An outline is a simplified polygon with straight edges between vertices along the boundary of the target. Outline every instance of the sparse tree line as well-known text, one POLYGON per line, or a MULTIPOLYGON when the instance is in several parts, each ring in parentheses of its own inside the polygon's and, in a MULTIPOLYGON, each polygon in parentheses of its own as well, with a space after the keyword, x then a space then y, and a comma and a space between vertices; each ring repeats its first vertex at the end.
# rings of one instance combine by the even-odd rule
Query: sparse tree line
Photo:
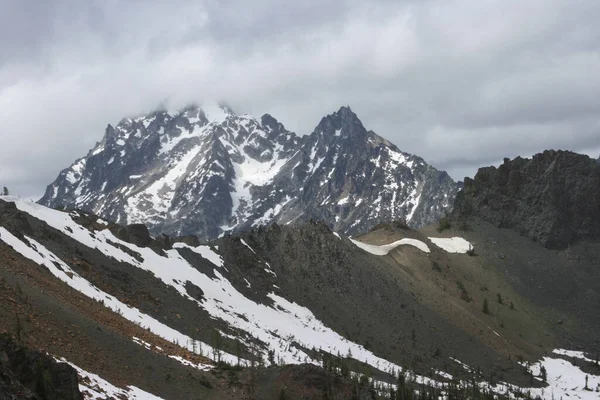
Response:
MULTIPOLYGON (((373 375, 374 368, 360 364, 351 359, 351 352, 347 357, 335 356, 329 353, 318 352, 318 359, 323 369, 333 377, 324 384, 323 390, 324 399, 337 399, 335 389, 336 378, 342 377, 351 380, 353 384, 352 399, 365 398, 365 389, 372 399, 382 396, 394 400, 435 400, 439 399, 454 400, 485 400, 534 399, 531 394, 511 385, 507 385, 504 393, 496 393, 487 388, 480 370, 474 371, 470 381, 461 381, 454 379, 447 382, 441 382, 436 386, 426 384, 424 379, 418 379, 417 375, 408 371, 388 371, 388 375, 396 377, 394 383, 376 380, 373 375)), ((490 385, 494 385, 495 377, 493 372, 490 377, 490 385)), ((542 373, 545 380, 545 368, 542 373)))
MULTIPOLYGON (((337 356, 319 349, 312 348, 313 358, 329 376, 322 384, 321 390, 324 399, 333 400, 340 398, 337 391, 348 386, 341 385, 343 379, 352 384, 352 399, 359 399, 384 397, 393 400, 436 400, 442 398, 446 400, 483 400, 534 399, 529 392, 525 392, 515 386, 507 385, 505 394, 494 393, 486 387, 480 370, 474 371, 470 381, 461 381, 454 379, 447 382, 440 382, 438 386, 427 385, 423 379, 418 380, 416 374, 403 371, 388 371, 388 382, 373 378, 376 368, 364 364, 354 359, 350 350, 344 357, 338 352, 337 356)), ((212 357, 221 370, 229 371, 230 379, 235 380, 234 374, 245 369, 248 373, 247 393, 252 400, 256 396, 258 369, 268 367, 277 367, 285 365, 282 358, 277 356, 273 348, 267 351, 266 358, 256 344, 244 345, 239 340, 235 340, 235 353, 238 364, 225 362, 222 356, 226 346, 220 332, 214 328, 211 339, 211 345, 202 346, 202 342, 193 339, 182 346, 202 356, 212 357), (250 357, 243 360, 243 353, 250 357)), ((528 363, 521 363, 524 372, 533 383, 534 376, 528 363)), ((546 381, 546 370, 542 365, 539 377, 542 381, 546 381)), ((495 377, 492 372, 489 383, 494 386, 495 377)), ((280 398, 285 399, 285 391, 282 391, 280 398)), ((170 381, 171 376, 166 376, 165 380, 170 381)), ((121 315, 121 310, 117 308, 116 312, 121 315)), ((180 345, 176 340, 175 345, 180 345)), ((306 362, 312 361, 307 358, 306 362)))

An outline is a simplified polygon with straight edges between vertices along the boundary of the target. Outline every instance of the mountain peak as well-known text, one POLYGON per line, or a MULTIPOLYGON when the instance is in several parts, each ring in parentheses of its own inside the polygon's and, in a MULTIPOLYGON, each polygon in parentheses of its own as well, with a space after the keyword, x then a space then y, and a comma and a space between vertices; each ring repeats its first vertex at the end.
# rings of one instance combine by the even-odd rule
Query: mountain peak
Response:
POLYGON ((356 114, 354 113, 349 105, 345 105, 347 106, 341 106, 337 112, 339 114, 353 116, 357 118, 356 114))
POLYGON ((362 124, 356 113, 354 113, 350 107, 351 106, 342 106, 338 111, 331 114, 332 117, 341 119, 342 121, 346 121, 350 122, 355 123, 357 122, 362 124))
POLYGON ((319 124, 313 133, 313 135, 324 136, 330 139, 330 140, 335 137, 367 137, 367 132, 357 115, 353 112, 349 106, 342 106, 339 110, 322 118, 319 124))
POLYGON ((412 156, 402 153, 390 143, 367 132, 356 114, 347 105, 323 118, 312 134, 299 138, 268 113, 257 119, 247 115, 238 116, 226 104, 206 103, 200 106, 191 105, 174 112, 156 112, 132 119, 125 119, 114 128, 107 128, 105 138, 83 158, 64 170, 47 189, 40 203, 52 206, 64 206, 92 211, 110 220, 130 223, 146 222, 153 233, 182 234, 197 234, 203 239, 214 239, 224 232, 239 231, 263 224, 299 222, 312 218, 323 220, 340 233, 353 234, 367 230, 379 221, 403 218, 416 226, 432 223, 445 211, 457 192, 451 178, 436 176, 437 171, 412 156))

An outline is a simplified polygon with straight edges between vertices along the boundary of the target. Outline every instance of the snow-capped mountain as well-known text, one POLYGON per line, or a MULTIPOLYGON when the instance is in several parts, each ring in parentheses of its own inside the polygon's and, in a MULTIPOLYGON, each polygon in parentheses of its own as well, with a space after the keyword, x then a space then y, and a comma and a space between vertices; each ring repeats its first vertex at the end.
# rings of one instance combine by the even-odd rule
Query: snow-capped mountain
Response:
POLYGON ((260 118, 237 114, 227 107, 214 105, 201 107, 191 106, 176 112, 159 111, 146 116, 123 119, 116 127, 108 126, 103 139, 85 156, 60 173, 39 201, 46 206, 76 208, 92 212, 120 223, 145 223, 154 232, 178 235, 195 234, 204 239, 212 239, 224 233, 276 222, 282 224, 311 219, 325 220, 334 230, 348 234, 364 231, 382 221, 406 219, 409 224, 416 227, 434 222, 451 206, 458 187, 447 174, 431 167, 420 158, 400 151, 397 147, 366 128, 348 106, 323 118, 311 134, 300 138, 267 113, 260 118))

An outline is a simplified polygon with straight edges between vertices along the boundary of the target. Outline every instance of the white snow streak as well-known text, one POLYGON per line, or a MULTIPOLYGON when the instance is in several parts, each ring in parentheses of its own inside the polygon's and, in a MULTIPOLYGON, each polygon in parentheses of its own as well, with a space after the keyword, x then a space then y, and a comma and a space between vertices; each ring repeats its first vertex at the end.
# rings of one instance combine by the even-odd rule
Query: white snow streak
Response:
POLYGON ((63 362, 68 364, 76 370, 79 377, 79 388, 85 400, 98 400, 124 398, 132 400, 161 400, 163 399, 150 393, 144 391, 134 386, 129 386, 125 389, 119 388, 97 375, 84 370, 63 358, 55 359, 59 362, 63 362))
POLYGON ((428 239, 433 243, 444 250, 450 253, 466 253, 471 247, 472 249, 472 244, 466 240, 460 237, 445 238, 441 238, 429 237, 428 239))
POLYGON ((409 245, 413 246, 426 253, 429 253, 430 251, 429 247, 421 241, 415 239, 405 238, 389 244, 379 246, 367 244, 353 239, 350 239, 356 246, 372 254, 381 256, 386 255, 392 250, 397 247, 401 245, 409 245))

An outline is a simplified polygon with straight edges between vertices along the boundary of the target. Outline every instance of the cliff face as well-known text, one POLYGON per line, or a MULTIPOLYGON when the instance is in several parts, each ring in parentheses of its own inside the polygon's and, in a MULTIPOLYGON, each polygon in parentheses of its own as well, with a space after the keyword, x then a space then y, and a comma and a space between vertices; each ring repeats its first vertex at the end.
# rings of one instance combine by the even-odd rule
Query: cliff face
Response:
POLYGON ((546 151, 529 159, 517 157, 513 160, 506 159, 500 167, 486 167, 479 170, 474 179, 465 178, 464 189, 457 195, 453 213, 455 218, 479 218, 502 228, 513 229, 548 248, 562 249, 581 239, 600 240, 600 164, 588 156, 566 151, 546 151))

